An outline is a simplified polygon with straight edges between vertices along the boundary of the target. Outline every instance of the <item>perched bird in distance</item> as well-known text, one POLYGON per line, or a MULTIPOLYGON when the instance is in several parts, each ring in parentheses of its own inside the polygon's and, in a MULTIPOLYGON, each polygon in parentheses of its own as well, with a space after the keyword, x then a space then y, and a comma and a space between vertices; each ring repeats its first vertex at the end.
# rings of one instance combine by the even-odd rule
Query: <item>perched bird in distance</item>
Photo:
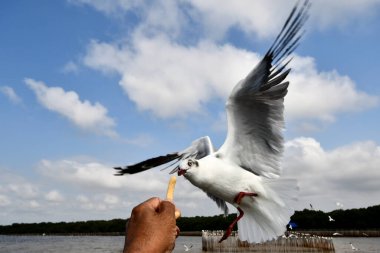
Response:
POLYGON ((358 251, 360 249, 356 248, 351 242, 349 244, 351 245, 351 249, 354 251, 358 251))
POLYGON ((186 246, 188 245, 184 245, 185 250, 186 252, 190 250, 193 246, 194 245, 186 246))

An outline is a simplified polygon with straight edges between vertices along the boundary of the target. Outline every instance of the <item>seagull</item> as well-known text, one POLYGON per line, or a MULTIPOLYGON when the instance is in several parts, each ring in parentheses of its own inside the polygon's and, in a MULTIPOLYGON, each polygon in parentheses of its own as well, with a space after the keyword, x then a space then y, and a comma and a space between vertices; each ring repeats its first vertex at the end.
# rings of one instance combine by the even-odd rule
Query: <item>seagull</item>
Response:
POLYGON ((310 204, 309 203, 311 210, 315 210, 313 208, 313 206, 314 205, 310 204))
POLYGON ((294 210, 291 205, 296 201, 298 190, 297 181, 293 179, 280 177, 281 171, 280 160, 283 152, 284 98, 288 90, 289 82, 285 80, 290 71, 287 66, 290 61, 289 57, 298 45, 303 33, 303 26, 308 18, 309 0, 305 0, 296 4, 270 48, 252 71, 234 87, 226 103, 228 129, 226 139, 220 148, 216 150, 213 146, 208 136, 202 137, 192 142, 190 146, 184 150, 156 157, 131 165, 123 167, 114 167, 117 171, 116 175, 133 174, 148 170, 155 167, 163 166, 173 168, 169 174, 177 173, 178 176, 183 176, 195 186, 203 190, 227 216, 229 212, 227 203, 231 204, 238 210, 239 214, 226 230, 219 243, 229 237, 237 222, 239 240, 251 243, 259 243, 274 239, 283 234, 294 210))
POLYGON ((185 250, 186 252, 190 250, 193 246, 194 245, 190 245, 189 247, 186 245, 184 245, 185 250))
POLYGON ((350 241, 349 245, 350 244, 353 251, 357 251, 360 249, 356 248, 350 241))
POLYGON ((328 216, 330 222, 332 221, 336 221, 330 216, 328 216))

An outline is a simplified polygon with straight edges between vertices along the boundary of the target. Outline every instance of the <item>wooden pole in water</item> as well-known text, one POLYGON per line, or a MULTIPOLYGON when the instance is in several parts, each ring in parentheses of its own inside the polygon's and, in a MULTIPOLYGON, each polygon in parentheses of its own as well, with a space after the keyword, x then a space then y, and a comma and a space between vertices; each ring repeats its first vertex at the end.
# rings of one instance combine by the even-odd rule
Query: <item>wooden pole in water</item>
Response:
POLYGON ((333 242, 331 238, 295 233, 289 233, 289 235, 280 237, 278 239, 262 243, 254 244, 250 244, 245 241, 243 242, 239 240, 237 232, 234 231, 231 236, 221 243, 219 243, 219 240, 223 234, 223 231, 214 231, 202 230, 202 250, 212 252, 298 252, 308 249, 323 250, 323 252, 335 252, 333 242))

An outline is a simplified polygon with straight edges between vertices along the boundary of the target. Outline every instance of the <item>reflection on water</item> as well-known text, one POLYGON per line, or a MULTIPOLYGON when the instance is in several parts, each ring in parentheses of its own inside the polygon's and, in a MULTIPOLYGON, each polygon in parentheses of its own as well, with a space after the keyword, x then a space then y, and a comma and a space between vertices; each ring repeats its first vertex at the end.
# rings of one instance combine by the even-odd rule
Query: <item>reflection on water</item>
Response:
MULTIPOLYGON (((52 252, 57 253, 118 253, 122 252, 124 241, 124 237, 120 236, 0 236, 0 253, 39 253, 44 252, 48 253, 52 252)), ((373 237, 373 238, 368 237, 362 238, 355 237, 351 238, 343 238, 334 238, 333 240, 336 253, 350 253, 354 252, 351 248, 350 241, 359 250, 355 252, 380 252, 380 238, 373 237)), ((184 236, 177 239, 174 253, 185 252, 184 244, 189 247, 193 245, 187 252, 192 253, 202 253, 202 241, 201 237, 184 236)), ((309 251, 300 251, 303 252, 311 252, 309 251)))

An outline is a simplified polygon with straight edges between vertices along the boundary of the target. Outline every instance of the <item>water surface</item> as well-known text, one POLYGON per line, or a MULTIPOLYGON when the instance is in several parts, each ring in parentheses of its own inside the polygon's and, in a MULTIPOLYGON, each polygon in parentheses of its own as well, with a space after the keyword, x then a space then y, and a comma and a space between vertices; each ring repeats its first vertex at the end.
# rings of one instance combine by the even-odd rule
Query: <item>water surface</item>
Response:
MULTIPOLYGON (((0 253, 50 253, 48 252, 60 253, 118 253, 122 252, 124 241, 124 236, 4 236, 0 235, 0 253)), ((340 238, 334 238, 333 240, 336 253, 369 252, 380 252, 380 238, 371 238, 367 237, 361 238, 357 237, 351 238, 344 237, 340 238), (350 242, 360 250, 354 251, 351 249, 350 242)), ((185 252, 184 244, 189 247, 193 244, 192 248, 187 252, 199 253, 202 252, 201 237, 186 236, 182 236, 177 239, 174 253, 185 252)))

